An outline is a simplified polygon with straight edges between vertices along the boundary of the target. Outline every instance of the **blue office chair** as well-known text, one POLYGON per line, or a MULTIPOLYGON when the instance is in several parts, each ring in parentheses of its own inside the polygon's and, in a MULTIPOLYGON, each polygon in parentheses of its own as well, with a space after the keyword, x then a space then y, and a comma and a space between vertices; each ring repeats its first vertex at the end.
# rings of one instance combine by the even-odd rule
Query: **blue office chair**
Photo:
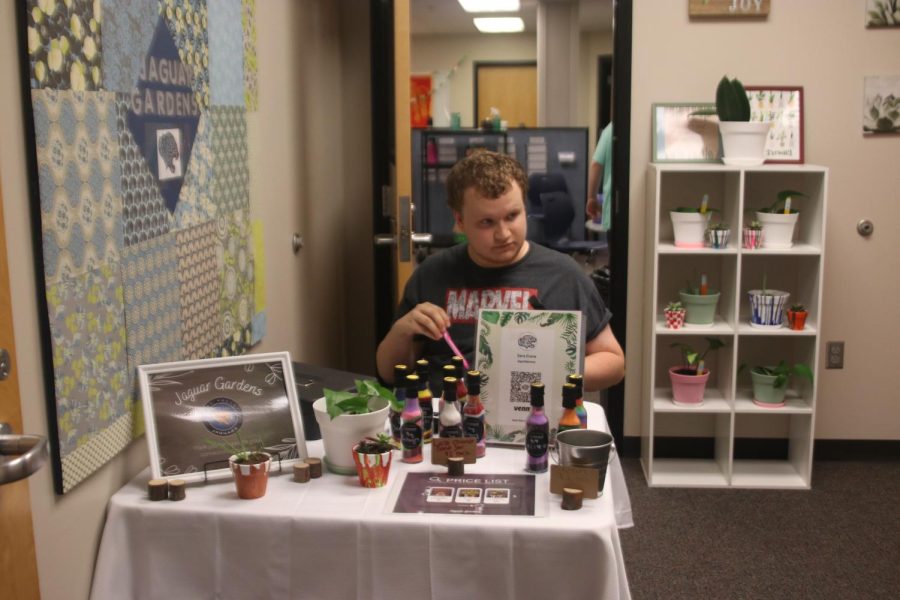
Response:
POLYGON ((608 243, 604 240, 590 241, 570 240, 570 230, 576 214, 575 206, 562 173, 542 173, 529 176, 528 209, 528 240, 567 253, 594 253, 604 250, 608 243))

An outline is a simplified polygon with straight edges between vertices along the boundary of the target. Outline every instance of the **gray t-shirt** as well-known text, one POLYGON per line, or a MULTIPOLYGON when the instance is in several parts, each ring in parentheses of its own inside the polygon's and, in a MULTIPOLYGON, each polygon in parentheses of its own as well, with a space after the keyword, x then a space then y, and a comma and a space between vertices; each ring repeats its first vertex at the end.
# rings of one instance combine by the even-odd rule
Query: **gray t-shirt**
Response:
MULTIPOLYGON (((583 315, 584 342, 597 336, 608 324, 611 314, 601 299, 595 285, 571 257, 531 242, 526 256, 512 265, 495 268, 485 268, 474 263, 468 255, 468 244, 461 244, 432 255, 416 268, 406 286, 404 294, 397 311, 396 318, 402 317, 419 303, 430 302, 445 309, 451 320, 450 335, 470 363, 474 362, 475 339, 479 308, 512 309, 531 309, 528 298, 535 297, 546 310, 581 310, 583 315)), ((430 359, 434 367, 447 364, 453 353, 443 340, 436 341, 423 337, 425 344, 423 356, 430 359)))

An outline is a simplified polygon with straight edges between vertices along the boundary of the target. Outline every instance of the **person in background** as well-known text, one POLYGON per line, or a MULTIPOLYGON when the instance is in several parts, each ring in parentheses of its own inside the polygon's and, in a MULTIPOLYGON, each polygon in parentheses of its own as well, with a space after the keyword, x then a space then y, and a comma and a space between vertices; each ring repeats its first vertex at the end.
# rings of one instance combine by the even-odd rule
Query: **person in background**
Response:
POLYGON ((467 241, 431 256, 415 269, 405 288, 393 325, 378 347, 376 355, 378 374, 385 381, 392 384, 394 364, 412 364, 421 357, 429 358, 433 364, 446 364, 453 353, 442 337, 447 330, 462 352, 473 363, 478 312, 479 308, 514 309, 545 308, 549 310, 578 310, 582 312, 584 352, 584 390, 589 391, 604 389, 621 381, 624 376, 624 354, 609 325, 611 314, 601 299, 594 284, 571 257, 526 240, 526 210, 527 178, 520 164, 511 156, 480 150, 454 165, 447 179, 448 201, 458 229, 466 235, 467 241))
POLYGON ((603 128, 589 167, 587 199, 585 210, 588 216, 595 221, 600 217, 601 229, 609 232, 611 223, 612 177, 612 145, 613 133, 612 121, 603 128), (597 199, 598 185, 603 195, 602 211, 597 199))

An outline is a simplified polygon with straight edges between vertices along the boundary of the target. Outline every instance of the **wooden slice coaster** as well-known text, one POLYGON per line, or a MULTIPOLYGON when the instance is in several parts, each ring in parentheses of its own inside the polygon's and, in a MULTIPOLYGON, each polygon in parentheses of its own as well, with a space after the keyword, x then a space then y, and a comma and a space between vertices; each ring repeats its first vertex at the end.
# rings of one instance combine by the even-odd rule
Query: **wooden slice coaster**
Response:
POLYGON ((186 496, 185 487, 185 481, 176 479, 176 480, 169 480, 169 500, 176 501, 184 500, 186 496))
POLYGON ((165 500, 168 496, 168 482, 164 479, 152 479, 147 484, 149 500, 156 501, 165 500))

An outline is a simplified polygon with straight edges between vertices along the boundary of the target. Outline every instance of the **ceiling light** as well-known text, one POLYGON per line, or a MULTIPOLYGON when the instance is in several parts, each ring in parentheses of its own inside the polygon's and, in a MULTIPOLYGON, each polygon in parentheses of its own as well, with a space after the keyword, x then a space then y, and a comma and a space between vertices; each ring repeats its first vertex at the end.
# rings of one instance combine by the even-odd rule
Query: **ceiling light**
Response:
POLYGON ((511 33, 524 31, 525 28, 523 19, 516 17, 502 17, 498 18, 474 18, 473 20, 476 27, 481 33, 511 33))
POLYGON ((483 13, 484 12, 518 12, 519 8, 519 0, 458 0, 463 9, 467 12, 483 13))

